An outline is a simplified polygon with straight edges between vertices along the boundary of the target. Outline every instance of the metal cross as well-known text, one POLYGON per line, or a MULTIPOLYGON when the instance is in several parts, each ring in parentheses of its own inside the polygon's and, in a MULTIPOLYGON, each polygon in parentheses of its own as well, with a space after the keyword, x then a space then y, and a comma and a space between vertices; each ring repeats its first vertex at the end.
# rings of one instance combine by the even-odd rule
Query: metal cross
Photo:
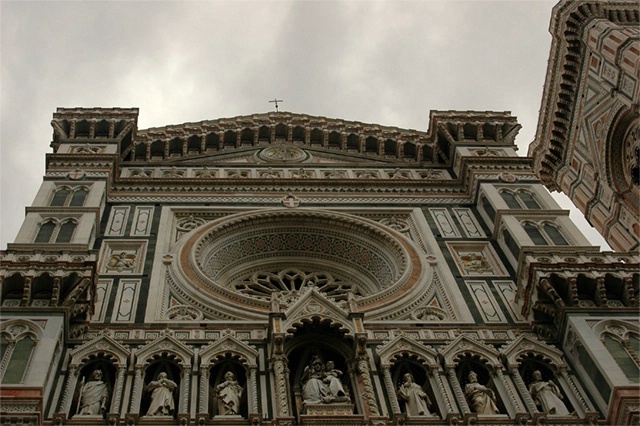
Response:
POLYGON ((274 100, 269 101, 269 103, 275 103, 276 112, 278 112, 278 102, 283 102, 283 100, 274 99, 274 100))

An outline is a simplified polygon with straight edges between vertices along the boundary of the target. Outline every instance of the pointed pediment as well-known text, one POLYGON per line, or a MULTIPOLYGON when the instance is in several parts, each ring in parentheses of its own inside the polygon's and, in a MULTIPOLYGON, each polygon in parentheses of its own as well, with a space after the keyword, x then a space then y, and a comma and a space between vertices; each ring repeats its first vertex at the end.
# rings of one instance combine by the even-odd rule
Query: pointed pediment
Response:
POLYGON ((96 338, 87 342, 70 352, 71 358, 71 364, 77 365, 81 365, 85 363, 90 355, 101 353, 105 354, 107 358, 113 358, 115 362, 122 365, 126 365, 127 359, 129 355, 129 351, 122 345, 106 335, 101 335, 96 338))
POLYGON ((216 359, 223 358, 228 354, 235 358, 237 358, 244 364, 250 367, 255 367, 259 353, 258 351, 233 336, 227 335, 201 349, 200 354, 200 361, 201 365, 207 365, 216 362, 216 359))
POLYGON ((166 334, 151 342, 136 351, 135 354, 137 364, 143 364, 151 361, 154 356, 165 353, 175 357, 184 365, 190 365, 194 354, 193 351, 170 335, 166 334))
POLYGON ((544 343, 533 337, 525 335, 520 335, 513 341, 503 347, 501 351, 505 356, 510 367, 518 366, 522 358, 532 355, 536 357, 542 355, 546 362, 557 367, 561 367, 566 365, 562 359, 562 352, 559 350, 544 343))
POLYGON ((416 358, 426 365, 433 366, 437 365, 437 352, 431 348, 413 340, 404 335, 399 335, 394 338, 380 347, 377 351, 380 361, 381 366, 391 366, 397 359, 407 355, 411 358, 416 358))
POLYGON ((132 145, 121 151, 123 161, 147 161, 155 162, 160 161, 175 164, 182 161, 202 161, 201 157, 207 157, 211 161, 238 161, 249 153, 255 152, 258 161, 279 163, 312 162, 324 162, 331 158, 331 162, 396 162, 400 163, 430 161, 433 156, 433 138, 428 132, 344 120, 289 113, 269 113, 228 118, 139 130, 132 145))
POLYGON ((295 328, 303 327, 304 323, 311 322, 317 319, 321 322, 326 322, 338 328, 347 334, 351 335, 355 335, 355 329, 352 321, 346 311, 342 309, 333 302, 320 293, 315 287, 311 287, 300 296, 297 300, 293 302, 285 312, 286 318, 283 322, 283 329, 289 333, 293 332, 295 328))
POLYGON ((475 357, 478 356, 485 361, 492 365, 500 365, 499 356, 499 352, 498 351, 482 342, 465 335, 460 335, 447 346, 440 350, 440 352, 444 359, 446 366, 454 366, 457 362, 458 358, 468 355, 475 357))
POLYGON ((297 145, 284 142, 272 146, 241 147, 236 149, 214 150, 196 154, 175 156, 160 160, 152 161, 149 165, 174 166, 207 166, 211 167, 235 165, 252 165, 280 167, 311 167, 315 165, 339 165, 363 167, 376 167, 385 166, 389 167, 406 166, 407 162, 399 159, 392 155, 382 156, 372 153, 361 154, 356 150, 345 150, 337 148, 310 147, 306 145, 297 145), (275 147, 297 153, 298 159, 279 158, 275 156, 269 156, 275 147))

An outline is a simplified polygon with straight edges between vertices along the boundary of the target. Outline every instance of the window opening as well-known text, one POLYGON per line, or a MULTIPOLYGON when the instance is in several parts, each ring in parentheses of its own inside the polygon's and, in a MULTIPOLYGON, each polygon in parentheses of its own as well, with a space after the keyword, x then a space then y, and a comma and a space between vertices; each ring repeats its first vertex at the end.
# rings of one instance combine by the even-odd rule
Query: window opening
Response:
POLYGON ((48 221, 41 225, 35 240, 36 243, 47 243, 50 241, 56 226, 53 221, 48 221))
POLYGON ((10 360, 4 373, 4 376, 2 380, 2 384, 17 384, 22 381, 31 357, 33 349, 36 344, 34 340, 28 336, 23 338, 16 343, 10 360))

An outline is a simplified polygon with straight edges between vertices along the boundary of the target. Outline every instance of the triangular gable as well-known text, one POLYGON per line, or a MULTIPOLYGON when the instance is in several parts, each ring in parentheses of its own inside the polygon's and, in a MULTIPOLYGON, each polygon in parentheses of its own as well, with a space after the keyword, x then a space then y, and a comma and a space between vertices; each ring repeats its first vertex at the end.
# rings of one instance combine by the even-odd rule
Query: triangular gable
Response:
POLYGON ((546 362, 558 368, 567 366, 562 359, 562 353, 561 351, 542 342, 537 339, 527 335, 520 335, 513 341, 501 348, 501 351, 505 356, 510 367, 517 367, 520 363, 521 358, 530 354, 543 356, 546 362))
POLYGON ((166 353, 174 355, 181 361, 183 365, 191 365, 191 360, 194 354, 189 348, 171 336, 165 334, 165 335, 156 340, 152 341, 135 352, 136 362, 138 364, 144 364, 150 362, 152 357, 157 354, 166 353))
POLYGON ((317 291, 317 288, 312 286, 301 295, 285 312, 286 318, 283 322, 283 329, 290 334, 296 327, 302 327, 304 322, 312 320, 317 317, 321 322, 325 321, 340 324, 340 329, 350 335, 354 335, 355 331, 352 321, 346 312, 340 308, 333 302, 317 291))
POLYGON ((257 363, 258 351, 232 336, 228 335, 214 342, 212 342, 200 351, 200 364, 203 365, 214 363, 217 358, 223 358, 228 354, 238 357, 241 362, 249 367, 256 367, 257 363))
POLYGON ((466 335, 461 335, 440 351, 444 359, 446 366, 454 366, 457 362, 457 358, 466 354, 470 354, 474 356, 478 356, 485 361, 492 365, 500 365, 499 356, 499 352, 487 345, 466 335))
MULTIPOLYGON (((358 153, 352 153, 338 149, 329 149, 318 147, 314 148, 304 145, 295 145, 284 143, 283 145, 293 146, 308 153, 312 159, 304 162, 280 162, 272 163, 278 166, 295 167, 313 167, 313 165, 336 165, 343 164, 356 165, 360 167, 378 167, 382 166, 393 167, 400 165, 406 166, 407 162, 392 157, 388 158, 358 153)), ((263 150, 266 146, 257 146, 249 148, 238 148, 234 150, 225 150, 209 152, 204 154, 165 159, 148 163, 148 165, 169 166, 212 166, 235 165, 260 165, 265 166, 270 165, 256 155, 263 150)))
MULTIPOLYGON (((367 161, 417 162, 427 160, 432 157, 434 141, 433 135, 423 131, 334 119, 289 113, 268 113, 167 126, 159 128, 139 129, 132 144, 121 148, 122 161, 175 161, 181 158, 191 158, 203 155, 227 156, 235 151, 244 151, 251 148, 260 149, 286 144, 292 147, 302 147, 330 153, 341 153, 354 158, 363 158, 367 161), (423 151, 430 153, 426 158, 423 151)), ((296 157, 293 161, 305 161, 296 157)), ((284 159, 291 160, 291 156, 284 159)))
POLYGON ((106 335, 103 334, 94 339, 87 342, 70 352, 71 358, 71 364, 77 365, 81 365, 87 362, 89 356, 99 353, 104 353, 113 357, 118 364, 125 365, 130 352, 122 345, 106 335))
POLYGON ((406 354, 417 357, 423 364, 430 366, 437 366, 437 352, 431 348, 423 345, 403 335, 400 335, 387 342, 377 349, 377 353, 380 359, 381 367, 390 366, 395 363, 396 359, 406 354))

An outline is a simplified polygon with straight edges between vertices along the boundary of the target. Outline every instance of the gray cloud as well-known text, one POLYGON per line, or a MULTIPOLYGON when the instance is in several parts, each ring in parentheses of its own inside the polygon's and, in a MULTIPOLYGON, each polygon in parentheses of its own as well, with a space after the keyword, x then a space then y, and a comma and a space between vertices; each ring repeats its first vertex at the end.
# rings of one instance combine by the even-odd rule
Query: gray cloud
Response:
POLYGON ((24 207, 31 204, 41 182, 52 132, 49 122, 56 107, 97 106, 140 107, 140 128, 271 111, 270 98, 284 99, 283 108, 288 111, 427 130, 429 110, 510 110, 523 126, 517 141, 522 156, 534 136, 551 37, 547 31, 554 1, 344 1, 78 2, 0 2, 1 125, 0 130, 0 248, 13 240, 24 218, 24 207))

